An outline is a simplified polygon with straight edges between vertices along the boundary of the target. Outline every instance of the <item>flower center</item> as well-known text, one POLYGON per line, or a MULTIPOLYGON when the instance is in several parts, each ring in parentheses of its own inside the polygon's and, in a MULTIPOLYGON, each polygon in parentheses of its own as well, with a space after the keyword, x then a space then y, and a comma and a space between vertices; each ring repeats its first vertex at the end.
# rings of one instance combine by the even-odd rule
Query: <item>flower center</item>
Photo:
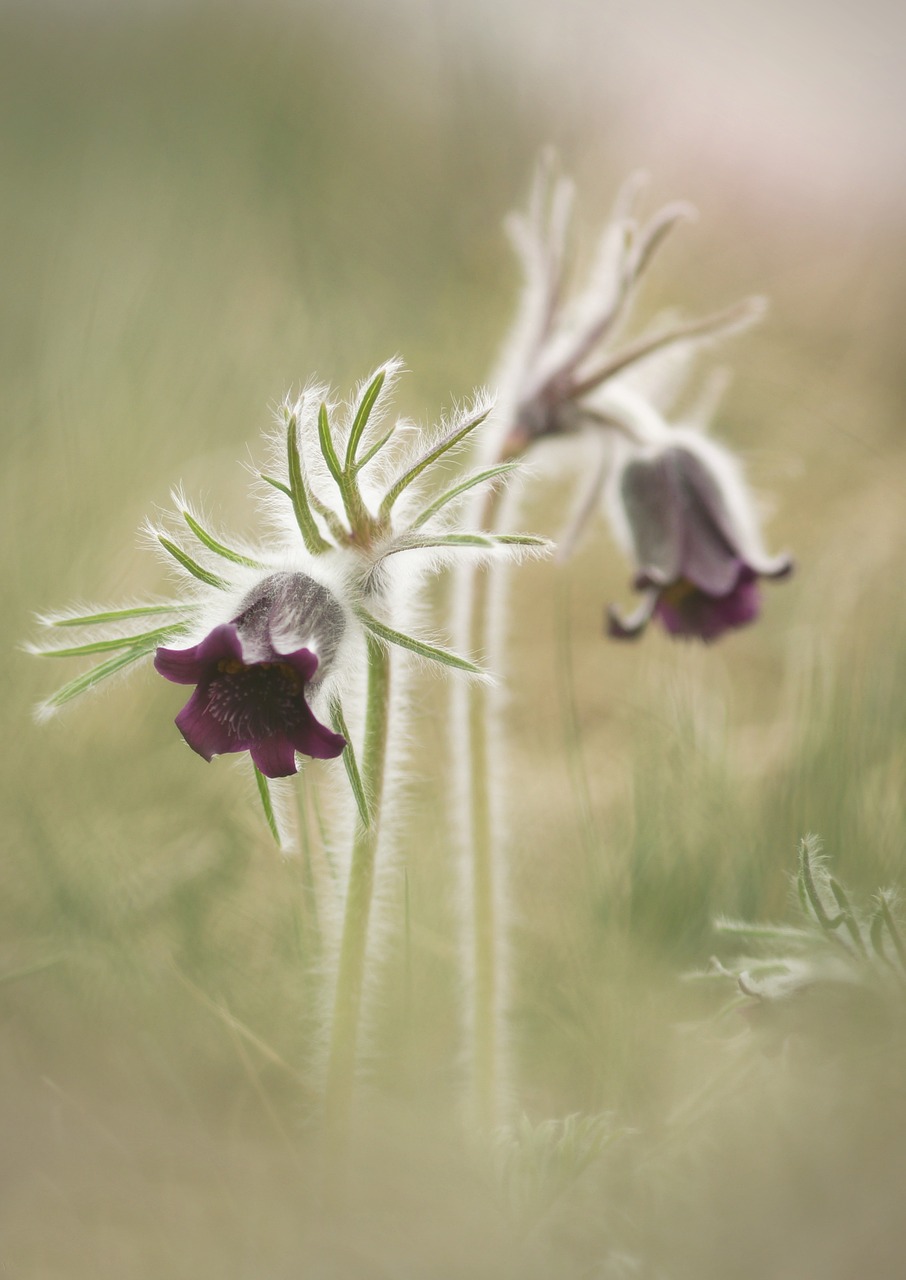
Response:
POLYGON ((304 680, 288 663, 269 661, 247 665, 236 659, 222 659, 217 664, 216 673, 210 681, 207 691, 207 711, 214 719, 230 727, 239 737, 262 740, 297 724, 300 710, 304 705, 304 680))
POLYGON ((665 588, 661 593, 661 601, 667 605, 676 609, 681 610, 684 604, 690 603, 690 597, 698 593, 699 589, 685 578, 680 578, 674 583, 665 588))

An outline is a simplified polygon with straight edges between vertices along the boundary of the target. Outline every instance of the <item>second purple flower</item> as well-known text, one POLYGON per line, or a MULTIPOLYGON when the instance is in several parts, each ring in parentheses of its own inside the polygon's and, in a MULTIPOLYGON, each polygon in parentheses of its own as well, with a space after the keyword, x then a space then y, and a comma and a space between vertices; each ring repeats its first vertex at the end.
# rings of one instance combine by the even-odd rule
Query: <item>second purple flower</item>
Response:
POLYGON ((792 561, 788 555, 769 556, 762 547, 748 495, 729 456, 711 442, 692 437, 659 448, 649 455, 631 455, 619 473, 611 507, 617 523, 625 529, 638 567, 633 586, 644 595, 639 607, 627 618, 611 606, 608 612, 608 631, 616 638, 635 638, 656 615, 670 634, 713 641, 727 631, 753 622, 760 611, 759 577, 778 578, 791 573, 792 561))

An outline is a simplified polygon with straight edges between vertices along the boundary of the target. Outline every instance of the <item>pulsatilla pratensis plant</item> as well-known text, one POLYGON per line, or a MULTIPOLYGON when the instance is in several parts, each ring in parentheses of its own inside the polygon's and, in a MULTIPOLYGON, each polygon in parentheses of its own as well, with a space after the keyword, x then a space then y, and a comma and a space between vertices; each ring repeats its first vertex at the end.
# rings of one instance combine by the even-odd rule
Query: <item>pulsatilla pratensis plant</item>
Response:
POLYGON ((845 1048, 849 1036, 863 1053, 873 1033, 884 1032, 884 1044, 889 1044, 889 1032, 895 1029, 901 1046, 906 1044, 906 949, 899 892, 892 888, 880 889, 868 905, 858 904, 832 871, 817 838, 811 834, 800 841, 795 881, 799 920, 793 925, 719 918, 714 924, 718 935, 745 947, 745 951, 726 962, 713 958, 709 969, 695 977, 733 980, 737 995, 731 1007, 742 1012, 752 1027, 774 1041, 820 1042, 824 1048, 845 1048))
MULTIPOLYGON (((669 422, 670 403, 688 380, 697 355, 708 346, 759 321, 765 310, 764 300, 754 296, 703 318, 657 322, 634 339, 623 337, 642 284, 658 252, 674 228, 696 215, 686 202, 670 202, 645 223, 634 216, 643 177, 635 174, 620 192, 583 289, 568 291, 566 266, 574 187, 547 163, 540 166, 527 213, 511 215, 508 226, 524 272, 522 303, 497 373, 498 400, 481 445, 493 461, 520 458, 542 442, 564 441, 567 466, 571 456, 591 480, 561 545, 561 558, 569 552, 601 505, 618 540, 636 564, 635 588, 646 594, 637 616, 625 621, 611 609, 609 634, 620 639, 637 635, 654 614, 671 634, 712 640, 725 631, 753 621, 758 611, 757 578, 785 576, 793 565, 788 555, 770 557, 763 548, 754 505, 738 462, 726 448, 686 422, 669 422), (567 448, 581 438, 598 460, 589 470, 589 449, 567 448)), ((499 527, 502 490, 482 496, 484 522, 488 529, 499 527)), ((694 416, 708 420, 716 406, 711 390, 694 416)))
POLYGON ((249 752, 268 824, 284 840, 282 797, 302 757, 342 759, 350 786, 344 793, 354 832, 335 967, 325 1095, 327 1128, 341 1150, 350 1114, 379 829, 388 816, 385 782, 388 734, 407 714, 389 656, 396 648, 458 672, 450 730, 459 786, 453 792, 469 880, 467 922, 472 935, 463 979, 470 992, 470 1090, 473 1119, 487 1132, 501 1120, 501 1099, 513 1095, 504 1058, 506 907, 502 849, 506 839, 497 774, 502 731, 496 704, 472 655, 487 655, 495 673, 503 668, 506 594, 502 577, 476 576, 477 564, 545 550, 546 540, 513 531, 513 507, 506 506, 510 475, 527 452, 549 442, 589 480, 563 543, 566 555, 601 506, 635 566, 642 605, 631 618, 610 610, 610 635, 636 636, 654 616, 673 634, 710 640, 755 619, 759 578, 786 574, 791 562, 764 552, 751 498, 732 455, 688 424, 669 422, 669 400, 702 347, 755 321, 764 309, 756 298, 701 319, 659 325, 635 338, 622 338, 641 280, 671 230, 691 214, 688 205, 671 204, 643 224, 632 214, 639 183, 629 183, 602 235, 598 260, 584 289, 568 294, 565 266, 573 187, 541 167, 528 214, 509 223, 526 274, 522 304, 496 375, 496 402, 481 400, 432 432, 387 417, 389 393, 400 367, 392 360, 363 382, 347 404, 332 403, 326 388, 313 385, 281 407, 269 444, 271 459, 257 477, 266 530, 253 545, 222 536, 177 492, 175 513, 147 532, 180 576, 179 596, 115 609, 73 610, 41 618, 54 639, 32 650, 57 657, 101 657, 101 661, 50 696, 38 714, 45 716, 146 658, 166 680, 193 688, 175 723, 190 747, 204 759, 249 752), (453 622, 456 652, 413 634, 427 573, 458 563, 453 622), (447 463, 474 440, 476 467, 451 480, 447 463), (59 645, 60 629, 71 629, 77 643, 59 645))
MULTIPOLYGON (((548 158, 539 166, 526 213, 512 214, 507 225, 522 268, 523 288, 519 308, 493 379, 498 397, 479 445, 483 465, 494 468, 535 453, 537 462, 512 486, 490 489, 473 497, 472 523, 499 534, 516 521, 520 490, 544 484, 556 470, 579 473, 581 487, 571 519, 559 542, 558 559, 565 560, 600 510, 635 567, 633 586, 643 594, 639 608, 627 618, 611 606, 606 615, 609 635, 620 640, 638 636, 653 617, 672 635, 709 641, 755 620, 759 607, 758 578, 785 576, 792 566, 788 556, 769 557, 762 545, 755 506, 736 459, 702 430, 716 404, 716 381, 705 386, 693 422, 670 422, 670 412, 703 349, 759 320, 764 301, 753 297, 701 318, 656 322, 637 336, 625 336, 643 281, 671 231, 696 213, 686 202, 670 203, 644 222, 635 213, 642 182, 633 176, 620 192, 582 287, 570 288, 568 263, 574 189, 548 158)), ((499 775, 504 737, 496 692, 475 687, 453 690, 464 835, 462 843, 473 933, 471 964, 474 1112, 486 1127, 506 1108, 506 874, 498 847, 505 843, 508 827, 499 775)), ((492 670, 504 672, 507 652, 505 568, 478 578, 468 565, 461 566, 452 622, 459 646, 488 655, 492 670)))
POLYGON ((343 930, 338 953, 327 1089, 328 1120, 337 1132, 344 1130, 351 1097, 368 925, 390 720, 405 715, 405 700, 394 698, 389 650, 399 647, 431 663, 480 679, 485 673, 471 660, 411 634, 407 626, 427 575, 457 558, 544 551, 546 540, 522 534, 495 536, 463 528, 457 517, 470 490, 501 480, 500 469, 478 470, 439 487, 434 477, 484 422, 490 405, 481 400, 435 430, 418 430, 411 422, 386 420, 388 395, 401 366, 394 360, 378 370, 347 405, 330 404, 326 387, 312 386, 282 406, 270 442, 271 464, 257 476, 267 530, 253 547, 212 532, 179 492, 175 495, 176 515, 146 531, 180 575, 179 598, 92 611, 72 610, 40 618, 55 639, 31 651, 58 658, 113 654, 57 691, 38 711, 41 719, 144 658, 167 680, 195 687, 175 722, 190 747, 207 761, 220 754, 249 752, 268 821, 276 837, 281 835, 280 809, 271 782, 296 773, 298 756, 344 759, 356 812, 343 930), (342 704, 349 693, 358 711, 350 732, 342 704), (77 644, 59 646, 60 629, 76 632, 77 644))
MULTIPOLYGON (((393 627, 394 615, 406 616, 424 577, 462 555, 480 559, 497 551, 544 550, 547 541, 527 535, 490 535, 461 528, 456 517, 469 490, 500 479, 500 472, 475 472, 437 492, 434 467, 463 445, 485 420, 490 405, 480 400, 451 423, 427 432, 401 420, 386 428, 386 400, 400 367, 396 360, 382 367, 339 412, 324 387, 309 387, 296 401, 283 403, 270 439, 271 465, 257 477, 267 532, 255 547, 212 534, 180 491, 174 495, 176 516, 146 527, 148 536, 180 576, 180 598, 94 611, 68 610, 39 617, 54 639, 27 647, 40 656, 75 657, 115 654, 62 687, 37 709, 40 720, 148 656, 165 679, 196 688, 175 722, 191 748, 208 761, 221 754, 249 751, 256 771, 273 780, 297 772, 297 755, 328 759, 344 754, 354 774, 357 766, 343 718, 340 694, 351 684, 369 641, 382 653, 395 644, 425 659, 482 679, 484 672, 468 659, 393 627), (79 643, 61 646, 56 639, 62 629, 76 631, 79 643)), ((356 787, 363 818, 368 817, 364 794, 356 787)))

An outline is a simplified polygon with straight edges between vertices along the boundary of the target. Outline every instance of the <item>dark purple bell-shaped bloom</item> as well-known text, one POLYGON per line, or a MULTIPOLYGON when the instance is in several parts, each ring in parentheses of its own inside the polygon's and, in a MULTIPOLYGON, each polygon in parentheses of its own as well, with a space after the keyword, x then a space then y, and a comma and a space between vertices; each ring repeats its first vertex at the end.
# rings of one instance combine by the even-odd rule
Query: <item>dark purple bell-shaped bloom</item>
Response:
POLYGON ((270 779, 297 773, 296 752, 321 759, 337 757, 345 747, 345 739, 317 721, 306 700, 306 687, 324 678, 345 630, 342 610, 328 590, 301 573, 279 573, 268 576, 246 597, 236 618, 214 627, 200 643, 188 649, 158 648, 154 661, 155 669, 168 680, 197 688, 174 721, 190 747, 208 761, 217 755, 248 750, 257 768, 270 779))
POLYGON ((697 446, 675 443, 648 456, 634 456, 621 471, 618 494, 621 522, 627 529, 639 569, 632 585, 644 594, 642 602, 630 616, 624 618, 612 605, 608 612, 608 631, 615 638, 635 638, 655 615, 672 635, 714 640, 726 631, 753 622, 760 611, 759 577, 780 578, 790 573, 793 564, 788 556, 769 557, 763 550, 747 492, 730 459, 709 442, 697 446))

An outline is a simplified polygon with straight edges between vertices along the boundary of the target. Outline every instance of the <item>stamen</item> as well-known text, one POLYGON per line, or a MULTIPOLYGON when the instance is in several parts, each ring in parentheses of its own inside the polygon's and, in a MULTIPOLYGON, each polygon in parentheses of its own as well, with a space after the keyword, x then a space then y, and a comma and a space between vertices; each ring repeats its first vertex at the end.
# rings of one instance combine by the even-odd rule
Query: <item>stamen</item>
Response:
POLYGON ((298 723, 300 710, 304 703, 304 680, 288 663, 270 661, 248 665, 234 659, 220 661, 217 665, 218 674, 210 682, 207 692, 207 711, 219 722, 228 726, 239 736, 246 738, 266 738, 295 727, 298 723))

